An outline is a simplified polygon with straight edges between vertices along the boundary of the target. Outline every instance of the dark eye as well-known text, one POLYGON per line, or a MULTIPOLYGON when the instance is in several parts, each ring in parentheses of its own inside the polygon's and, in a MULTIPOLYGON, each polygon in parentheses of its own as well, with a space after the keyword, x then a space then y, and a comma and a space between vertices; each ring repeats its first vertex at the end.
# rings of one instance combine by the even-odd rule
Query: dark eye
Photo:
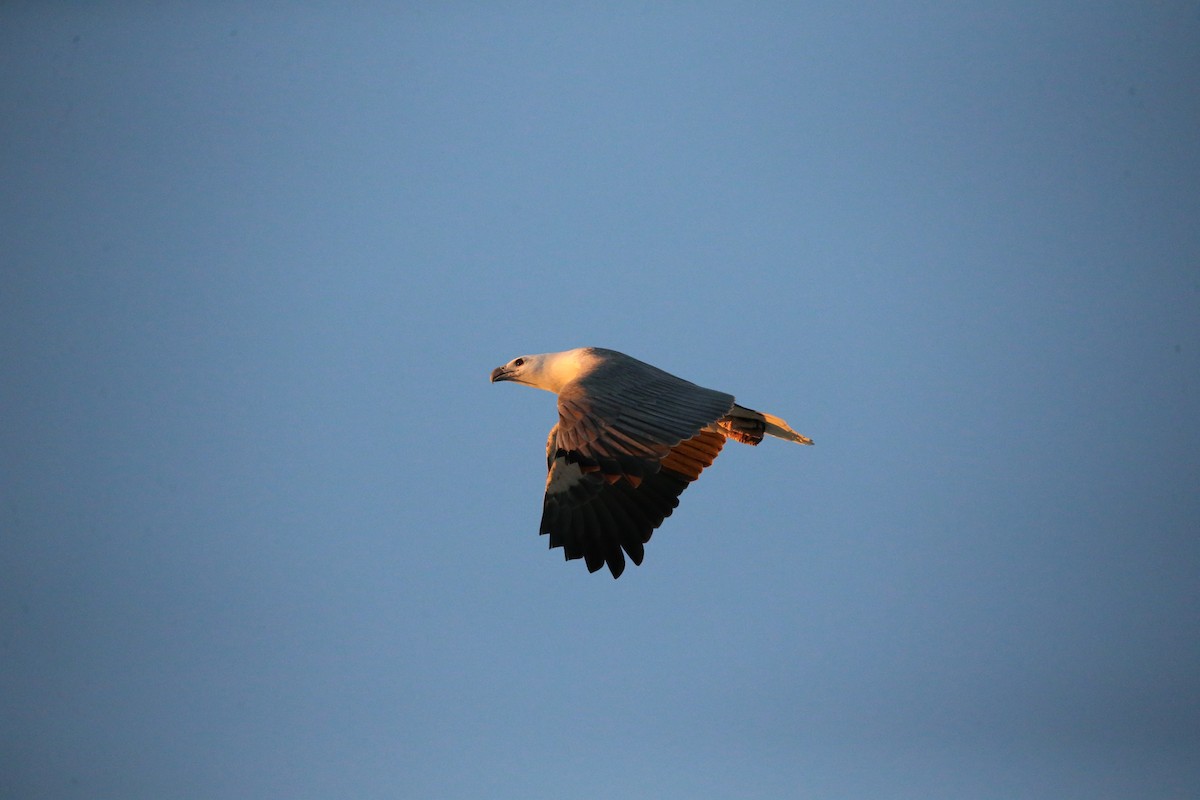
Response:
POLYGON ((513 366, 517 367, 522 366, 524 362, 524 358, 518 358, 513 361, 513 366))

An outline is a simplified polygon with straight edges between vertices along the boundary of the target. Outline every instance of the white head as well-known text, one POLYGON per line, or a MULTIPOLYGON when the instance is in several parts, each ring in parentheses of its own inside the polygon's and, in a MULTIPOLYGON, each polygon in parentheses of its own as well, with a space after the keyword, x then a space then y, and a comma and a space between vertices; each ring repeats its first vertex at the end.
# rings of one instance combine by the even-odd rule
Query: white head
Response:
POLYGON ((588 347, 560 352, 520 356, 493 370, 491 374, 491 382, 510 381, 557 393, 566 384, 585 373, 595 358, 588 347))

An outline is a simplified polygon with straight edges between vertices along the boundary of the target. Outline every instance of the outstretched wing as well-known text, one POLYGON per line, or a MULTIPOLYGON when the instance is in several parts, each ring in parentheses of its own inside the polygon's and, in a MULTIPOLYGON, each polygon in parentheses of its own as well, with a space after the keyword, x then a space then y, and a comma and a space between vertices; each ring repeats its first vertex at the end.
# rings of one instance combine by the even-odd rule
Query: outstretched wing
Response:
POLYGON ((540 532, 549 535, 551 547, 563 546, 566 559, 583 558, 592 573, 606 564, 616 578, 626 566, 622 550, 636 565, 642 562, 645 541, 678 504, 679 494, 716 458, 726 438, 712 426, 733 407, 733 396, 693 384, 623 355, 559 391, 559 420, 547 442, 548 476, 540 532))

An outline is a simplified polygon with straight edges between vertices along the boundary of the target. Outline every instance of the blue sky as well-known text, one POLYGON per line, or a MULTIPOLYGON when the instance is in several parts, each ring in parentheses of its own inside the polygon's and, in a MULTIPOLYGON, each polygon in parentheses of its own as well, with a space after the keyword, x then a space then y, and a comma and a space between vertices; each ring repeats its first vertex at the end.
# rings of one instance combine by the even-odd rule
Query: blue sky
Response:
POLYGON ((19 798, 444 797, 1185 798, 1200 790, 1200 83, 1200 5, 1065 3, 642 5, 451 4, 56 6, 7 3, 0 12, 0 765, 0 793, 19 798), (727 447, 619 582, 564 561, 537 535, 552 396, 486 380, 512 356, 583 345, 614 347, 785 418, 817 446, 727 447))

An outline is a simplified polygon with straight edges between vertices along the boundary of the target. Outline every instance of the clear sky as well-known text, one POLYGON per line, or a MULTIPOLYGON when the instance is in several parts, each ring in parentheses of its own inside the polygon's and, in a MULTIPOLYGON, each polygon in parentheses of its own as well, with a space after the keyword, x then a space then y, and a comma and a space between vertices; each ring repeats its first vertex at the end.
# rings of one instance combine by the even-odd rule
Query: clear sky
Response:
POLYGON ((0 6, 0 795, 25 800, 206 798, 1195 798, 1200 789, 1200 3, 1174 2, 623 4, 11 4, 0 6), (619 582, 563 559, 537 534, 553 396, 487 378, 513 356, 583 345, 614 347, 785 418, 817 445, 728 446, 619 582))

